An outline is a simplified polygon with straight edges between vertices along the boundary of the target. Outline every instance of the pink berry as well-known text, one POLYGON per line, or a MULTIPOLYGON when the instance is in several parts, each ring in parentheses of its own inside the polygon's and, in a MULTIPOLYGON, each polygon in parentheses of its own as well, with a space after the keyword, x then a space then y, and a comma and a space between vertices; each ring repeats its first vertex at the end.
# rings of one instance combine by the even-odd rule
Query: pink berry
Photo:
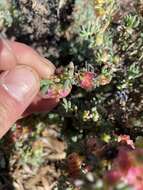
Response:
POLYGON ((107 172, 105 176, 105 180, 106 180, 108 184, 113 185, 117 183, 118 181, 119 183, 119 181, 122 176, 121 172, 118 170, 111 170, 107 172))
POLYGON ((82 75, 82 77, 80 81, 80 87, 86 90, 92 90, 94 86, 94 84, 93 80, 95 76, 95 74, 91 72, 84 72, 82 75))

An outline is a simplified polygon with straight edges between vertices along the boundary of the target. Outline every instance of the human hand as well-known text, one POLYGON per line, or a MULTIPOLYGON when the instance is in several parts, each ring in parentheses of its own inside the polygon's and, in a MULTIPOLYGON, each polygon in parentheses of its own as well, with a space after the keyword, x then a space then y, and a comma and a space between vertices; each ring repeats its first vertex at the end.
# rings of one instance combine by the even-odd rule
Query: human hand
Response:
POLYGON ((21 43, 2 40, 0 42, 0 101, 0 138, 8 131, 12 124, 20 118, 26 109, 27 109, 26 114, 33 113, 31 112, 45 110, 47 111, 52 109, 56 105, 59 100, 54 99, 50 100, 42 100, 40 96, 37 95, 39 91, 40 83, 40 79, 49 77, 54 74, 55 68, 53 64, 46 59, 41 57, 41 56, 28 46, 21 43), (31 104, 31 105, 28 109, 26 108, 31 104))

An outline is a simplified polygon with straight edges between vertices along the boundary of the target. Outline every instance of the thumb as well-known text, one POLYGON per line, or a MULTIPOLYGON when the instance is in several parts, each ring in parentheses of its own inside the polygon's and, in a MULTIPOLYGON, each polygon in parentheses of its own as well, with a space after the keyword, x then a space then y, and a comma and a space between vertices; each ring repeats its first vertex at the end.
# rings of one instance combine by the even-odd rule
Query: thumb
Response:
POLYGON ((34 98, 37 94, 39 90, 39 79, 38 74, 29 67, 27 66, 18 66, 9 71, 4 72, 0 77, 0 138, 8 131, 11 126, 20 116, 29 105, 34 98))

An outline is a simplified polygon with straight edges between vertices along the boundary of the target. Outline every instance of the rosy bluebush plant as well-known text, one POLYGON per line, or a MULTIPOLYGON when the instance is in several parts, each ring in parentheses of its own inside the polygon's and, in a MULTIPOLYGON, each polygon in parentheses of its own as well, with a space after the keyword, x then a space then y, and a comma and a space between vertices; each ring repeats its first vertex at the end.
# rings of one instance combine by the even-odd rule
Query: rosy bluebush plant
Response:
POLYGON ((42 80, 41 83, 41 93, 40 93, 43 98, 63 98, 67 96, 70 92, 72 88, 72 85, 78 86, 82 88, 87 91, 89 91, 94 90, 97 86, 101 85, 105 85, 109 83, 111 81, 106 76, 102 74, 98 76, 93 72, 88 71, 84 71, 80 70, 78 72, 74 71, 74 66, 75 65, 71 64, 65 68, 60 68, 56 70, 56 74, 52 77, 50 79, 42 80))
POLYGON ((66 69, 62 68, 60 68, 56 70, 56 74, 48 80, 42 80, 41 83, 41 94, 43 98, 63 98, 67 96, 71 90, 72 86, 72 85, 74 82, 74 77, 73 79, 74 73, 74 68, 73 64, 70 64, 66 69))
POLYGON ((106 177, 105 177, 107 181, 110 185, 114 185, 120 182, 123 182, 128 185, 135 188, 135 190, 142 190, 143 184, 143 179, 142 175, 143 169, 143 149, 137 149, 133 151, 129 151, 128 149, 124 147, 120 147, 119 152, 117 157, 114 161, 111 170, 107 172, 106 177))

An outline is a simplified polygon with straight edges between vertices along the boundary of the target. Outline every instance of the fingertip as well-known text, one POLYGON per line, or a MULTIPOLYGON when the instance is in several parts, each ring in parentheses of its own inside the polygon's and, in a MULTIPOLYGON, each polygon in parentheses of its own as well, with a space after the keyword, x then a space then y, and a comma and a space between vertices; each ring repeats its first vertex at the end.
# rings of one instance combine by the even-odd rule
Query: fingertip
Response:
POLYGON ((56 68, 52 62, 45 58, 41 57, 41 61, 46 65, 47 69, 45 71, 44 76, 43 74, 44 78, 48 78, 53 75, 54 75, 56 68))
POLYGON ((17 58, 18 64, 27 65, 35 69, 38 73, 41 78, 48 78, 52 75, 54 74, 55 70, 55 66, 47 59, 42 57, 34 50, 30 47, 25 44, 17 42, 10 42, 11 44, 11 46, 17 58))

